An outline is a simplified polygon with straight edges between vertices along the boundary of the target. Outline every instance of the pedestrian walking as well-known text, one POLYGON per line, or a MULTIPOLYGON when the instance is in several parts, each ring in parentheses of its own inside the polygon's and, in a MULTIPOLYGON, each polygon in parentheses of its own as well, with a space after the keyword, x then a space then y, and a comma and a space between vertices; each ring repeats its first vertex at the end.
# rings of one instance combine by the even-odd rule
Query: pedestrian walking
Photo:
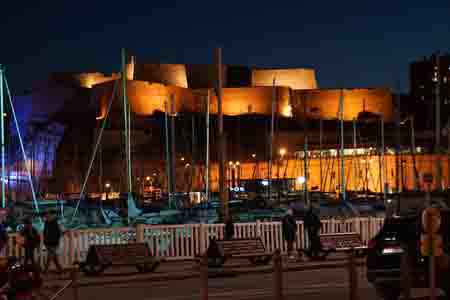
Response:
POLYGON ((287 214, 283 217, 282 222, 282 229, 283 237, 287 244, 288 257, 291 259, 295 259, 293 252, 294 248, 294 244, 296 236, 297 227, 295 219, 293 215, 293 210, 289 208, 287 214))
POLYGON ((23 245, 25 252, 25 259, 24 264, 30 263, 35 266, 35 260, 34 255, 35 249, 39 246, 40 242, 40 237, 36 229, 33 227, 31 219, 27 218, 24 222, 24 227, 20 234, 22 236, 23 240, 23 245))
POLYGON ((311 205, 304 219, 305 230, 307 231, 308 236, 310 243, 310 248, 311 258, 315 258, 319 257, 320 252, 322 249, 319 235, 321 227, 321 223, 320 219, 318 215, 314 213, 312 205, 311 205))
POLYGON ((58 258, 57 250, 62 236, 62 232, 58 223, 58 221, 55 215, 51 213, 48 213, 46 219, 44 226, 44 244, 47 250, 47 259, 44 268, 44 274, 48 271, 49 267, 52 262, 54 263, 57 269, 58 273, 62 273, 63 269, 60 264, 58 258))

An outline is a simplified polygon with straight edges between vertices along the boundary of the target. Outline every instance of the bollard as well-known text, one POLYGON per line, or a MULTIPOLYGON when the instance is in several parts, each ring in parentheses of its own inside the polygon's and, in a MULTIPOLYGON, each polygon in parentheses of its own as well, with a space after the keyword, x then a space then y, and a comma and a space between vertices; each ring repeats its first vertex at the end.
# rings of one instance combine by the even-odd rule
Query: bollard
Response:
POLYGON ((410 300, 411 298, 411 277, 410 270, 409 257, 407 253, 402 254, 401 263, 401 273, 402 281, 403 299, 406 300, 410 300))
POLYGON ((354 252, 352 251, 349 256, 349 261, 348 265, 349 277, 350 300, 357 300, 358 298, 358 278, 356 266, 355 257, 354 252))
POLYGON ((207 254, 205 254, 201 257, 200 266, 200 299, 203 300, 207 300, 208 298, 208 258, 207 254))
POLYGON ((79 298, 79 293, 78 278, 78 274, 77 270, 73 270, 71 273, 72 284, 73 296, 73 300, 78 300, 79 298))
POLYGON ((281 254, 279 249, 278 248, 275 252, 273 260, 274 268, 274 299, 277 300, 281 300, 283 299, 282 288, 282 261, 281 254))

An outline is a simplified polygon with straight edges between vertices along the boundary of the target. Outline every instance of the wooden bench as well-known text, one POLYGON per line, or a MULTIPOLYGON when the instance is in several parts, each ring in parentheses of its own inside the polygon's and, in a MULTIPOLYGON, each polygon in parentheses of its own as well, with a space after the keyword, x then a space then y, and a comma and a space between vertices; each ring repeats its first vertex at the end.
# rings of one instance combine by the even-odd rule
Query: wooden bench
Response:
MULTIPOLYGON (((321 234, 319 235, 321 246, 319 257, 323 259, 327 257, 330 253, 339 252, 353 252, 356 256, 361 257, 365 254, 367 247, 363 245, 363 243, 360 234, 353 232, 348 233, 337 233, 321 234)), ((299 254, 305 253, 307 256, 312 257, 311 250, 300 249, 299 254)))
POLYGON ((129 244, 99 245, 94 245, 90 246, 85 262, 77 263, 82 271, 87 275, 101 275, 106 268, 114 266, 135 266, 139 272, 152 272, 159 266, 160 262, 155 257, 151 255, 150 251, 146 243, 133 243, 129 244))
POLYGON ((259 238, 246 238, 242 239, 222 240, 211 240, 210 245, 207 251, 208 259, 210 267, 221 267, 227 259, 236 258, 245 258, 255 265, 265 265, 269 263, 273 255, 267 252, 261 239, 259 238))
POLYGON ((362 252, 367 248, 363 244, 360 234, 353 232, 348 233, 342 233, 320 234, 320 240, 323 250, 331 252, 347 252, 351 251, 358 252, 362 252))

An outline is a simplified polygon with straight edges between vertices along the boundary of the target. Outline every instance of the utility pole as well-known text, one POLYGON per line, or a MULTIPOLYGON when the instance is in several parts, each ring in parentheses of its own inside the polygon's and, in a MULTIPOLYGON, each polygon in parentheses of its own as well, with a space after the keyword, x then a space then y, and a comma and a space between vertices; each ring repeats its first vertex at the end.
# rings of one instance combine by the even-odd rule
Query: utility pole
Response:
POLYGON ((229 217, 228 205, 228 194, 225 188, 225 139, 223 125, 223 112, 222 108, 223 86, 223 78, 222 55, 222 49, 217 47, 216 52, 217 76, 217 90, 216 90, 218 102, 218 125, 219 147, 219 186, 220 200, 222 204, 222 215, 225 220, 229 217))
POLYGON ((2 208, 6 208, 5 181, 5 130, 4 121, 5 117, 4 106, 3 81, 3 75, 4 77, 3 71, 3 67, 0 63, 0 108, 1 120, 0 124, 1 138, 1 189, 2 208))

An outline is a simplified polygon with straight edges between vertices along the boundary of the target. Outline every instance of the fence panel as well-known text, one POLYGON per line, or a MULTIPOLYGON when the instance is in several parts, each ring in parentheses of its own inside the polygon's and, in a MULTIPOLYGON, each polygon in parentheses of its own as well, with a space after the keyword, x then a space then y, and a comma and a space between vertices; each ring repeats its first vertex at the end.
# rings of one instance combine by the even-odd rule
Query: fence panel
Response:
MULTIPOLYGON (((121 244, 139 241, 148 243, 152 255, 174 259, 190 259, 205 252, 211 238, 224 239, 224 224, 182 224, 180 225, 138 225, 136 229, 131 227, 115 228, 78 230, 68 231, 62 239, 59 251, 62 264, 66 267, 72 266, 74 262, 84 260, 90 246, 96 244, 121 244)), ((272 252, 279 248, 284 254, 287 248, 283 238, 281 222, 262 222, 258 221, 254 223, 235 223, 235 238, 244 238, 261 237, 267 251, 272 252)), ((348 219, 322 219, 322 226, 321 233, 333 233, 356 232, 360 233, 364 244, 377 234, 384 222, 384 218, 364 217, 348 219)), ((23 250, 17 241, 17 234, 10 234, 8 244, 8 256, 23 256, 23 250)), ((308 238, 304 231, 304 222, 297 221, 296 248, 306 248, 308 244, 308 238)), ((45 246, 41 245, 37 254, 41 263, 45 262, 46 256, 45 246)))

